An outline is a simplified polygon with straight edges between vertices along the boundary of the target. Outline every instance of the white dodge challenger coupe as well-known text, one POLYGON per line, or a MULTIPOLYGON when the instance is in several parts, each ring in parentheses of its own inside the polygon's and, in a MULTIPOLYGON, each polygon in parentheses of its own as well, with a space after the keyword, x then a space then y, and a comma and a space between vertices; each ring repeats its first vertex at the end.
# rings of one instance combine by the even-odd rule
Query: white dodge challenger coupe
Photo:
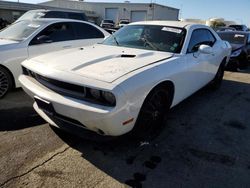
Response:
POLYGON ((160 128, 167 111, 201 88, 208 84, 216 88, 220 85, 223 78, 225 63, 230 59, 231 47, 229 43, 221 40, 215 32, 207 26, 182 22, 149 21, 129 24, 105 40, 102 44, 98 44, 88 47, 43 55, 23 62, 23 73, 19 78, 23 88, 35 101, 34 108, 49 124, 72 131, 86 129, 105 135, 118 136, 130 132, 139 137, 145 137, 150 135, 160 128))
POLYGON ((24 20, 16 22, 0 32, 0 98, 4 96, 8 91, 14 87, 21 87, 18 78, 22 72, 21 66, 21 62, 28 58, 54 51, 83 46, 92 45, 98 42, 102 42, 105 37, 110 36, 107 32, 95 25, 87 22, 70 20, 68 19, 39 19, 35 20, 24 20))

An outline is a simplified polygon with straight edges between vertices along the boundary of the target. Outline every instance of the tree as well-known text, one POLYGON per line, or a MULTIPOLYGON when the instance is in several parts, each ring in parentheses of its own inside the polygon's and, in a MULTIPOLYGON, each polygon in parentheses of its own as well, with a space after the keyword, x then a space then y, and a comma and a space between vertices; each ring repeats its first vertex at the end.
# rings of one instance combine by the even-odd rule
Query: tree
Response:
POLYGON ((219 21, 216 21, 212 22, 212 23, 211 27, 216 28, 220 27, 224 27, 227 25, 223 22, 219 21))

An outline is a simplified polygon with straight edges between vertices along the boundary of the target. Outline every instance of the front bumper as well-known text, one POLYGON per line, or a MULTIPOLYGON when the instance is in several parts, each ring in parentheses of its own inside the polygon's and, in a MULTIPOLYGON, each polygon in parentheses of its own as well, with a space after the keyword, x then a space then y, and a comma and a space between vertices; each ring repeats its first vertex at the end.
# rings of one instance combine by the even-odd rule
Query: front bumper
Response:
POLYGON ((115 107, 106 107, 94 104, 80 100, 68 97, 63 96, 47 88, 38 82, 34 78, 24 75, 20 75, 19 79, 25 92, 33 98, 37 97, 41 99, 45 100, 51 103, 55 111, 54 115, 49 114, 40 109, 35 101, 34 107, 38 114, 49 123, 52 125, 60 128, 61 126, 58 124, 65 124, 67 123, 75 127, 86 129, 105 135, 112 136, 119 136, 124 134, 128 132, 133 128, 136 118, 132 117, 130 111, 123 105, 119 105, 119 104, 115 107), (132 118, 135 120, 126 125, 123 125, 123 121, 124 122, 132 118), (58 115, 62 119, 58 119, 58 115), (66 120, 68 122, 63 122, 66 120))

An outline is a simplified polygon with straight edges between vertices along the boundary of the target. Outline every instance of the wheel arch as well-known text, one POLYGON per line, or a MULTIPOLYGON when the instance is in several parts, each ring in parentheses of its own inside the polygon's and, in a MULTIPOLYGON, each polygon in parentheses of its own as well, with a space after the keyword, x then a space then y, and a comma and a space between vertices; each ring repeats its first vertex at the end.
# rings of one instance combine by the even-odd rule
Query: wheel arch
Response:
POLYGON ((228 57, 227 56, 223 58, 222 63, 225 63, 223 64, 227 63, 227 61, 228 57))
POLYGON ((174 93, 175 89, 174 84, 171 80, 163 80, 157 83, 147 92, 146 96, 143 101, 141 108, 138 115, 137 116, 135 123, 130 134, 131 134, 137 137, 139 133, 139 138, 141 138, 140 133, 141 135, 141 129, 139 121, 140 121, 141 110, 143 107, 148 98, 152 93, 156 89, 160 87, 161 89, 161 87, 166 88, 169 92, 170 90, 170 96, 168 101, 168 107, 170 108, 172 105, 174 97, 174 93))
POLYGON ((8 72, 11 77, 13 86, 12 87, 11 89, 15 88, 16 86, 15 80, 13 75, 11 71, 5 66, 1 64, 0 63, 0 67, 4 69, 8 72))
POLYGON ((144 100, 145 101, 147 97, 155 88, 159 87, 163 87, 169 90, 170 92, 169 104, 170 106, 168 107, 171 107, 173 102, 175 91, 175 87, 174 83, 170 80, 164 80, 162 81, 161 81, 154 85, 155 86, 151 88, 146 97, 144 100))

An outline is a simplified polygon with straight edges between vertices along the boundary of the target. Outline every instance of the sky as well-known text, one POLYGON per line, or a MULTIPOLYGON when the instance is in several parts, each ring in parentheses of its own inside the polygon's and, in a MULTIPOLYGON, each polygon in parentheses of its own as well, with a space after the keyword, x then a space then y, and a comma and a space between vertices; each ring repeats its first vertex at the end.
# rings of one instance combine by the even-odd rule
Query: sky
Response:
MULTIPOLYGON (((240 24, 245 24, 250 27, 250 13, 249 9, 250 5, 250 0, 240 0, 236 1, 228 0, 130 0, 130 2, 147 3, 152 1, 161 4, 174 7, 180 9, 180 18, 195 18, 199 19, 220 18, 224 18, 227 20, 231 20, 235 21, 240 24)), ((20 2, 31 3, 37 3, 44 2, 47 0, 19 0, 20 2)), ((85 1, 106 2, 124 2, 124 0, 87 0, 85 1)), ((9 1, 13 1, 17 2, 17 0, 7 0, 9 1)))

